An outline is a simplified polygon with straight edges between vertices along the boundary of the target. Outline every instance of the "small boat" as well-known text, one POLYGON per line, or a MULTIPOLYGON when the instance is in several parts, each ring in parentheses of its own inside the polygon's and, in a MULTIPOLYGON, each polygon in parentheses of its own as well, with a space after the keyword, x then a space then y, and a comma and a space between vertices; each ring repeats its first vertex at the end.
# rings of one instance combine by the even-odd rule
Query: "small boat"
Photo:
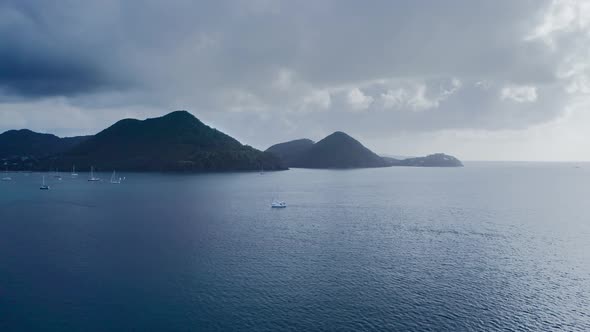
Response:
POLYGON ((5 181, 10 181, 13 179, 7 174, 9 174, 8 171, 8 167, 7 167, 5 172, 5 176, 1 178, 3 179, 0 180, 5 181))
POLYGON ((115 184, 120 184, 122 180, 122 178, 116 178, 116 173, 117 172, 113 171, 110 181, 110 183, 115 184))
POLYGON ((62 180, 62 176, 60 174, 58 169, 56 169, 56 171, 54 175, 54 177, 61 181, 62 180))
POLYGON ((72 177, 77 177, 78 175, 75 170, 75 165, 73 165, 71 176, 72 177))
POLYGON ((271 208, 286 208, 287 206, 286 202, 282 201, 280 201, 274 200, 271 204, 271 208))
POLYGON ((91 167, 91 171, 90 176, 88 179, 88 181, 94 182, 96 181, 100 181, 100 178, 94 176, 94 169, 95 168, 91 167))
POLYGON ((40 186, 40 190, 49 190, 50 188, 49 186, 45 184, 45 176, 43 176, 42 181, 42 185, 40 186))

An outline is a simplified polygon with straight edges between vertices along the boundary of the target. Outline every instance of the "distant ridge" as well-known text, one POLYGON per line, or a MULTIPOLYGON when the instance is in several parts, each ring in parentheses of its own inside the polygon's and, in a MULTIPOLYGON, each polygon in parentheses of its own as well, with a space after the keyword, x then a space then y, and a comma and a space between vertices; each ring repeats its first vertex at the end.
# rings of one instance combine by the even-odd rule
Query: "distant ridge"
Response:
POLYGON ((388 166, 388 163, 376 154, 364 146, 358 141, 347 134, 343 132, 337 131, 314 144, 309 140, 298 140, 277 144, 270 147, 265 151, 277 154, 279 156, 289 156, 282 161, 289 167, 312 168, 359 168, 382 167, 388 166))
POLYGON ((389 157, 381 157, 391 166, 401 166, 424 167, 464 167, 461 161, 455 157, 441 153, 435 153, 437 154, 432 154, 425 157, 415 157, 403 159, 397 159, 389 157))
POLYGON ((90 138, 90 136, 82 136, 61 138, 51 134, 38 133, 27 129, 10 130, 0 134, 0 159, 6 164, 19 169, 29 169, 41 159, 53 155, 62 153, 81 143, 90 138))
POLYGON ((340 168, 363 168, 397 166, 428 167, 461 167, 464 165, 455 157, 440 153, 434 154, 424 157, 418 157, 399 159, 388 157, 381 157, 362 145, 360 142, 343 132, 338 131, 314 144, 313 141, 306 139, 295 140, 283 143, 276 144, 267 149, 266 152, 272 153, 278 156, 286 166, 290 167, 307 168, 323 168, 327 169, 340 168))

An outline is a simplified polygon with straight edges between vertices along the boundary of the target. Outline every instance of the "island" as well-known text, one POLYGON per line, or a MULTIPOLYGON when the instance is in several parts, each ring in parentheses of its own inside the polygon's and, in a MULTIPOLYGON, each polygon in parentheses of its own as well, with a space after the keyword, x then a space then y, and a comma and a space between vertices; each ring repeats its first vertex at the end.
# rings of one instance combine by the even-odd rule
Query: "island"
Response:
POLYGON ((299 139, 273 145, 265 151, 278 156, 286 166, 297 168, 310 168, 333 169, 387 167, 395 166, 428 167, 463 167, 462 162, 455 157, 441 153, 432 154, 425 157, 419 157, 400 159, 380 156, 364 146, 357 140, 343 132, 337 131, 316 143, 308 139, 299 139))

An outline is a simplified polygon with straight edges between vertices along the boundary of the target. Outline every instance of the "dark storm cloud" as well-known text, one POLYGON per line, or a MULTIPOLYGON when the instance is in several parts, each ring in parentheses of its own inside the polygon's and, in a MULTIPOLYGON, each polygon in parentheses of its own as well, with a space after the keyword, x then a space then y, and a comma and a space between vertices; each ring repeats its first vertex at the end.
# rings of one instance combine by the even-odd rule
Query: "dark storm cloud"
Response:
POLYGON ((60 24, 61 17, 52 15, 52 9, 49 3, 43 2, 13 1, 3 1, 0 5, 0 91, 4 94, 21 96, 27 98, 62 95, 70 96, 82 93, 91 93, 112 85, 120 85, 115 77, 108 77, 107 73, 103 71, 96 56, 85 45, 74 38, 68 37, 69 29, 76 29, 72 26, 68 27, 60 24))
POLYGON ((15 48, 9 46, 0 51, 0 87, 6 94, 16 94, 25 97, 37 97, 61 95, 73 95, 93 92, 113 83, 107 78, 102 78, 100 71, 91 64, 81 62, 77 59, 69 59, 65 57, 51 58, 46 54, 42 55, 24 54, 15 48))
POLYGON ((148 1, 102 1, 93 3, 72 1, 47 2, 30 0, 15 1, 7 0, 1 6, 0 38, 3 42, 1 53, 0 83, 8 92, 27 96, 67 95, 120 88, 126 84, 139 84, 171 79, 203 89, 250 87, 258 95, 268 88, 263 84, 277 68, 286 67, 297 73, 300 79, 315 85, 324 85, 395 76, 472 75, 496 76, 508 73, 516 80, 549 80, 552 74, 544 65, 549 54, 518 45, 521 39, 512 37, 523 34, 520 18, 533 7, 530 1, 473 2, 469 1, 377 1, 367 4, 351 1, 288 2, 284 1, 176 1, 170 2, 148 1), (537 52, 537 61, 523 59, 531 52, 537 52))

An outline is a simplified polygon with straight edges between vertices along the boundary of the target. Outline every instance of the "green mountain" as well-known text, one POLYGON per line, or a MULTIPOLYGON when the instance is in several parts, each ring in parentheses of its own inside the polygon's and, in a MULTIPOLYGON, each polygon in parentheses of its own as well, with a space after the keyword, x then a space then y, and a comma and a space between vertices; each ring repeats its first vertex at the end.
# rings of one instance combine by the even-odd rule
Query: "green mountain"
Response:
POLYGON ((61 155, 46 162, 62 169, 75 163, 80 170, 94 165, 97 169, 108 170, 112 169, 136 171, 231 171, 258 170, 262 167, 266 170, 276 170, 285 169, 278 158, 272 154, 263 152, 242 144, 233 138, 204 124, 191 114, 185 111, 176 111, 162 117, 143 120, 123 119, 61 155))
POLYGON ((353 168, 384 167, 389 165, 383 159, 350 136, 342 132, 336 132, 313 144, 308 140, 300 140, 292 141, 275 145, 265 151, 272 152, 280 156, 288 156, 288 159, 283 159, 287 166, 291 167, 310 168, 353 168))
POLYGON ((62 153, 87 140, 90 136, 82 136, 61 138, 51 134, 38 133, 27 129, 10 130, 0 134, 0 160, 5 164, 11 168, 18 169, 29 169, 41 159, 54 155, 62 153))
POLYGON ((267 149, 266 152, 273 153, 279 157, 287 167, 312 168, 357 168, 399 166, 426 167, 461 167, 464 165, 455 157, 440 153, 422 157, 400 159, 389 157, 381 157, 365 147, 359 142, 343 132, 335 132, 322 140, 314 144, 312 140, 302 139, 276 144, 267 149))
POLYGON ((314 141, 307 139, 300 139, 282 143, 276 144, 267 149, 266 152, 273 153, 281 159, 285 165, 291 165, 295 164, 302 154, 308 150, 314 145, 314 141))

